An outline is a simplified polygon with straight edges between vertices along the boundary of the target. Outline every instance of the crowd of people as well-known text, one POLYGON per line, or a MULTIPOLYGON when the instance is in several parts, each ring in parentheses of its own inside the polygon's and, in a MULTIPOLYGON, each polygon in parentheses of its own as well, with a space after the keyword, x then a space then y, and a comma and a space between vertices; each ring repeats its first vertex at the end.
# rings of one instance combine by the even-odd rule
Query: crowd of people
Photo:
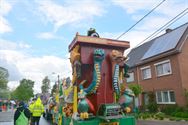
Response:
POLYGON ((3 99, 5 100, 1 99, 0 100, 0 112, 5 112, 10 110, 14 111, 14 110, 16 107, 16 102, 13 100, 3 99))
POLYGON ((14 125, 29 125, 27 124, 34 125, 39 125, 40 118, 41 116, 44 112, 44 107, 40 98, 39 96, 38 98, 34 98, 30 104, 29 105, 29 106, 25 103, 23 101, 19 102, 19 105, 15 112, 14 117, 14 125))

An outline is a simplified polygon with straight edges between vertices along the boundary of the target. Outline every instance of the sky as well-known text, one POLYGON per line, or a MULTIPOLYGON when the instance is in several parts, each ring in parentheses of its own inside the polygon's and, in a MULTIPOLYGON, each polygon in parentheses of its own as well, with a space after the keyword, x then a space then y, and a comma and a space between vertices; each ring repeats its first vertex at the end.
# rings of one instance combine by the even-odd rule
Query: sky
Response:
MULTIPOLYGON (((162 0, 0 0, 0 66, 9 70, 9 81, 8 85, 10 89, 14 89, 19 85, 19 81, 24 78, 35 81, 34 91, 36 93, 41 91, 41 83, 45 76, 48 76, 52 83, 57 80, 57 75, 60 75, 60 78, 71 76, 71 65, 69 59, 68 45, 71 43, 77 32, 81 35, 87 35, 87 30, 92 27, 98 32, 101 38, 106 38, 117 39, 117 37, 128 29, 133 25, 153 8, 159 4, 162 0)), ((188 0, 167 0, 122 37, 119 39, 122 40, 129 41, 131 48, 135 47, 147 37, 188 7, 188 0)), ((183 24, 188 22, 188 14, 187 14, 168 27, 169 28, 173 29, 183 24)))

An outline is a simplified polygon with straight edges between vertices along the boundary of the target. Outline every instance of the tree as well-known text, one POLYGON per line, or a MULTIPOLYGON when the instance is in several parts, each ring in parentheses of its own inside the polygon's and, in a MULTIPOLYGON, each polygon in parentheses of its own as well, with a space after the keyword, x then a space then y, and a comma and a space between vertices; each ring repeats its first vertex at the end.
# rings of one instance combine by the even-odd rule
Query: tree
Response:
POLYGON ((48 76, 47 76, 42 80, 42 84, 41 89, 42 93, 48 93, 50 88, 50 79, 49 81, 48 76))
POLYGON ((8 70, 2 67, 0 67, 0 98, 9 98, 9 91, 7 86, 8 80, 9 75, 8 70))
POLYGON ((142 93, 142 87, 140 85, 136 84, 130 84, 129 87, 133 92, 135 95, 135 97, 139 97, 137 96, 142 93))
POLYGON ((188 89, 184 89, 184 94, 186 101, 187 104, 186 105, 188 108, 188 89))
POLYGON ((157 112, 158 108, 158 106, 156 102, 156 97, 154 92, 150 91, 149 93, 148 91, 149 103, 147 106, 147 108, 150 110, 148 111, 152 113, 157 112))
POLYGON ((7 69, 0 67, 0 88, 3 89, 7 89, 8 77, 9 76, 8 71, 7 69))
POLYGON ((56 91, 57 87, 58 87, 56 83, 55 83, 52 88, 51 92, 51 96, 53 96, 53 95, 56 91))
POLYGON ((142 87, 138 84, 130 84, 129 87, 133 92, 135 96, 133 100, 133 102, 134 112, 138 112, 138 104, 136 107, 135 100, 138 96, 138 95, 142 93, 142 87), (136 98, 135 99, 135 97, 136 97, 136 98))
POLYGON ((34 96, 33 92, 35 91, 33 89, 34 85, 34 81, 27 79, 23 79, 20 81, 20 85, 11 93, 11 97, 14 99, 22 100, 23 101, 27 101, 32 97, 34 96))

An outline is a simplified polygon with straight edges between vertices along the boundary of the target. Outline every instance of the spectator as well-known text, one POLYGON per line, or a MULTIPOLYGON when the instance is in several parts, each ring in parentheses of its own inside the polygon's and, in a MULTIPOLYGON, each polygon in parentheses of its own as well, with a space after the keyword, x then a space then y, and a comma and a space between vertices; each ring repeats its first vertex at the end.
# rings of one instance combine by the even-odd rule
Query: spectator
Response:
POLYGON ((19 106, 16 111, 14 115, 14 125, 28 125, 30 116, 31 116, 29 109, 28 109, 24 106, 24 102, 21 101, 19 104, 19 106))

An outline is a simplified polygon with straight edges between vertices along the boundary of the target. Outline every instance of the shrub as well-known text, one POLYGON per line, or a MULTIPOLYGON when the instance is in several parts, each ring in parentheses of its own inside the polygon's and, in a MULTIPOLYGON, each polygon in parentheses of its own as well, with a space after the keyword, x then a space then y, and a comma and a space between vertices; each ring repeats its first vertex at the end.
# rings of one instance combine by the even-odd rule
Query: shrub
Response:
POLYGON ((145 119, 151 118, 151 114, 147 113, 140 113, 138 117, 138 118, 146 120, 145 119))
POLYGON ((173 121, 175 121, 175 119, 176 118, 172 117, 168 120, 173 121))
POLYGON ((175 115, 175 117, 184 118, 188 118, 188 113, 186 112, 176 112, 175 115))
POLYGON ((160 112, 159 112, 154 115, 158 118, 156 119, 163 120, 165 116, 165 114, 164 113, 160 112))
POLYGON ((183 112, 186 110, 182 107, 180 107, 176 105, 166 105, 161 107, 161 112, 165 113, 167 115, 176 116, 174 115, 178 112, 183 112))
POLYGON ((176 111, 177 105, 166 105, 162 107, 161 108, 161 112, 165 113, 167 115, 172 115, 172 113, 174 113, 176 111))
POLYGON ((177 121, 181 121, 183 119, 179 118, 174 119, 177 121))
POLYGON ((151 112, 152 113, 157 112, 158 108, 158 106, 155 100, 155 96, 154 92, 148 92, 149 101, 149 105, 148 103, 147 107, 150 113, 151 112))
POLYGON ((150 102, 152 103, 149 103, 147 107, 148 107, 150 113, 151 112, 152 113, 157 112, 158 108, 157 104, 154 102, 150 102))

